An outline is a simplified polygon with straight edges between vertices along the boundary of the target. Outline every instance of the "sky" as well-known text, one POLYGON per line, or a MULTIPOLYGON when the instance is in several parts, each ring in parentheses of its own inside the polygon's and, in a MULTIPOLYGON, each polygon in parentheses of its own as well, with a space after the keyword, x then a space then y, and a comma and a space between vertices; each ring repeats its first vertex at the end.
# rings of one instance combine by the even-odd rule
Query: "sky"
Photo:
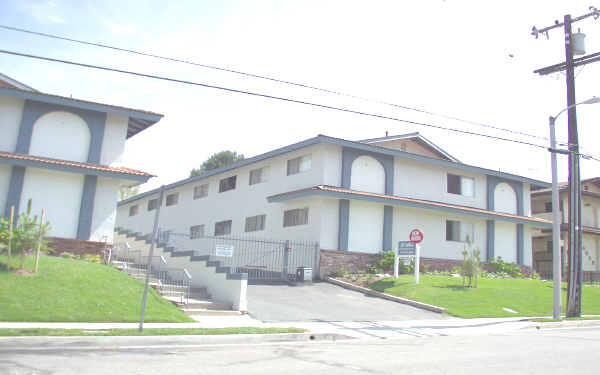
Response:
MULTIPOLYGON (((566 107, 565 73, 539 76, 533 70, 564 61, 564 34, 560 27, 537 39, 531 35, 532 26, 547 27, 567 14, 577 16, 588 13, 589 1, 466 1, 452 0, 402 1, 305 0, 299 1, 167 1, 5 0, 0 3, 0 24, 132 49, 300 83, 371 99, 366 101, 200 67, 171 62, 0 29, 1 49, 105 66, 301 100, 534 143, 547 146, 548 118, 566 107), (535 135, 538 139, 497 130, 447 118, 451 117, 535 135), (432 115, 376 103, 380 101, 439 114, 432 115)), ((165 117, 157 124, 128 140, 121 165, 158 175, 140 188, 144 191, 188 177, 190 170, 214 153, 229 149, 250 157, 321 134, 351 140, 358 140, 417 131, 464 163, 550 181, 550 155, 545 149, 431 128, 239 94, 0 54, 0 72, 44 92, 161 113, 165 117)), ((577 110, 581 152, 598 156, 600 105, 580 105, 577 110)), ((600 62, 576 68, 576 97, 579 102, 600 95, 600 62)), ((589 18, 573 25, 586 35, 586 54, 600 51, 600 20, 589 18)), ((581 160, 582 178, 600 176, 600 162, 581 160)), ((567 140, 567 117, 565 113, 557 119, 557 140, 567 140)), ((567 179, 566 157, 559 156, 559 180, 567 179)))

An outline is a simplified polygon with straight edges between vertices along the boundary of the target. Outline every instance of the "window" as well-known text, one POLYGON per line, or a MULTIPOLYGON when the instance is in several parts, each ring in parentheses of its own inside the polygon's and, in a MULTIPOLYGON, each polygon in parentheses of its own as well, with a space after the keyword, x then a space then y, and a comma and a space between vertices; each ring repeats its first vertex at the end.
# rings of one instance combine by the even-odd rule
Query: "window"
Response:
POLYGON ((158 206, 158 199, 152 199, 148 201, 147 210, 150 211, 155 210, 158 206))
POLYGON ((284 211, 284 221, 283 225, 284 227, 300 225, 308 224, 308 208, 303 208, 301 209, 296 209, 284 211))
POLYGON ((266 182, 267 167, 262 167, 264 168, 254 169, 256 170, 251 170, 249 176, 249 185, 252 185, 264 182, 266 182))
POLYGON ((247 217, 245 223, 245 232, 249 232, 258 231, 264 230, 265 227, 266 215, 262 214, 264 215, 260 215, 249 217, 247 217))
POLYGON ((196 225, 190 227, 190 239, 196 239, 204 237, 205 226, 203 225, 196 225))
MULTIPOLYGON (((545 202, 544 205, 544 212, 548 213, 552 212, 552 202, 545 202)), ((559 202, 559 210, 562 211, 563 211, 563 202, 561 199, 559 202)))
POLYGON ((311 169, 311 155, 307 155, 289 160, 287 162, 287 176, 307 171, 311 169))
POLYGON ((166 197, 166 206, 171 206, 177 204, 178 202, 179 193, 171 193, 173 194, 168 194, 166 197))
POLYGON ((197 199, 205 197, 209 196, 208 195, 209 184, 205 184, 201 185, 194 187, 193 198, 194 200, 197 199))
POLYGON ((236 188, 236 177, 238 176, 231 176, 231 177, 220 180, 219 188, 219 192, 224 192, 230 190, 232 190, 236 188))
POLYGON ((227 221, 223 221, 215 223, 215 236, 231 234, 232 220, 225 220, 227 221))
POLYGON ((137 215, 138 211, 138 205, 134 205, 129 208, 129 216, 133 216, 137 215))
POLYGON ((469 197, 474 197, 474 186, 475 182, 473 178, 456 175, 452 174, 447 174, 447 191, 448 193, 461 195, 469 197))
POLYGON ((552 252, 553 250, 553 241, 547 241, 547 246, 546 251, 548 252, 552 252))
POLYGON ((466 223, 454 220, 446 220, 446 241, 467 242, 467 238, 472 242, 474 238, 474 227, 472 223, 466 223))

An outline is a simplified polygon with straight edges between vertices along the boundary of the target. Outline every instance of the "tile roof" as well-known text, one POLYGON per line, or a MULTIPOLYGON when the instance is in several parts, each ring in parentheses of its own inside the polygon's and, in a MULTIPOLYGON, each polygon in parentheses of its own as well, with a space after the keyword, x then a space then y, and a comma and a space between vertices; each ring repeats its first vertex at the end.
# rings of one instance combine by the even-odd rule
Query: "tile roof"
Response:
POLYGON ((154 175, 141 171, 123 167, 114 167, 96 164, 64 160, 45 157, 30 155, 5 152, 0 152, 0 158, 7 159, 32 161, 46 164, 57 165, 100 171, 120 174, 141 176, 146 177, 155 177, 154 175))
POLYGON ((488 210, 465 206, 444 203, 442 202, 416 199, 412 198, 359 191, 338 187, 326 185, 318 185, 312 187, 275 195, 267 198, 269 199, 306 192, 315 191, 324 191, 347 194, 358 196, 380 198, 392 200, 400 202, 406 202, 415 203, 431 207, 449 208, 469 213, 485 214, 512 219, 524 220, 530 222, 538 223, 546 225, 551 224, 551 221, 539 218, 526 216, 517 215, 501 212, 488 210))

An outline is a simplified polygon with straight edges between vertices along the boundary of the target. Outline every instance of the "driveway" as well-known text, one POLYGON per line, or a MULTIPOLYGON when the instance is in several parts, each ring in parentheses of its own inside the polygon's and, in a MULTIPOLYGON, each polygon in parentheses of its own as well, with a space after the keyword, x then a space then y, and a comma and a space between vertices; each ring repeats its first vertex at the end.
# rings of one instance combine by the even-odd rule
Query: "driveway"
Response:
POLYGON ((303 321, 396 321, 411 320, 444 319, 443 315, 375 297, 369 296, 325 282, 317 282, 300 286, 280 285, 248 285, 247 297, 249 313, 253 318, 268 322, 303 321))

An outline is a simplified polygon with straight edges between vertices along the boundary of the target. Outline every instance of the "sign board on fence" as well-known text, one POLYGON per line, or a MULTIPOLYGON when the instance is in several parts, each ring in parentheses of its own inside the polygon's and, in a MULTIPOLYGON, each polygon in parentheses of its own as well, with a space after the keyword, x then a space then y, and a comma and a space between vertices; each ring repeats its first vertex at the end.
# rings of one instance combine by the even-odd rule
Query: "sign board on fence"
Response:
POLYGON ((400 256, 416 256, 416 244, 410 241, 400 241, 398 242, 398 246, 397 255, 400 256))
POLYGON ((232 245, 222 245, 216 244, 215 247, 215 254, 216 256, 227 257, 233 257, 234 251, 234 246, 232 245))

